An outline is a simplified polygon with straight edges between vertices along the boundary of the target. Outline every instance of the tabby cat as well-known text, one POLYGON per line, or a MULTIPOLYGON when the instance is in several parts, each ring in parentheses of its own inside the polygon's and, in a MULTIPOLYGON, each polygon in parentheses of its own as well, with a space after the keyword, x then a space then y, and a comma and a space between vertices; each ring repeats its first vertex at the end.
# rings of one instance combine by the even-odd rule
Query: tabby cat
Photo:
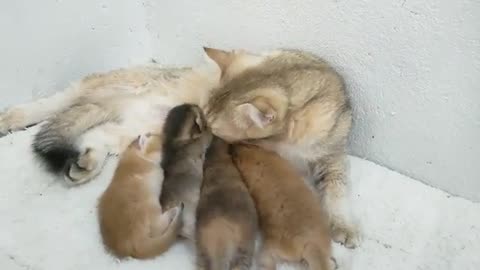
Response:
POLYGON ((212 90, 205 108, 206 116, 214 134, 230 142, 246 141, 276 152, 296 165, 310 180, 321 196, 323 205, 329 215, 333 239, 353 249, 359 242, 359 233, 353 219, 349 204, 349 184, 346 168, 346 146, 352 120, 352 111, 345 89, 344 80, 327 62, 310 53, 298 50, 278 50, 258 55, 241 50, 229 52, 205 47, 206 54, 219 65, 222 71, 220 86, 212 90))

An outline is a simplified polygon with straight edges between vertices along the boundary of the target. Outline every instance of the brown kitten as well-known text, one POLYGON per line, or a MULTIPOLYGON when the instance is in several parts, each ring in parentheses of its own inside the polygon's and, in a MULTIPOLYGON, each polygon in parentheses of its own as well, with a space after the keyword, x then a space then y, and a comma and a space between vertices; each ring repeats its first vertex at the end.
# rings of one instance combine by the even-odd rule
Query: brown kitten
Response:
POLYGON ((331 240, 329 234, 327 218, 324 214, 317 198, 291 164, 273 152, 251 145, 234 145, 233 150, 233 159, 239 170, 255 202, 259 218, 259 222, 263 238, 263 245, 259 260, 260 269, 271 270, 276 269, 276 263, 281 260, 289 262, 300 262, 305 261, 311 270, 327 270, 332 269, 331 262, 331 240))
POLYGON ((348 191, 349 183, 346 170, 346 144, 352 121, 352 114, 343 79, 326 61, 310 53, 298 50, 279 50, 260 55, 239 51, 228 52, 215 49, 205 48, 207 55, 216 62, 222 71, 221 86, 212 90, 205 109, 207 120, 214 134, 230 142, 247 140, 251 143, 276 152, 293 163, 316 188, 323 197, 322 205, 328 212, 334 240, 342 243, 349 247, 355 247, 359 242, 359 232, 352 217, 348 191))
POLYGON ((254 252, 257 227, 257 215, 254 203, 229 153, 229 145, 216 136, 207 151, 204 167, 204 178, 201 190, 200 200, 197 208, 196 241, 199 269, 223 270, 227 269, 246 270, 250 269, 254 252))
POLYGON ((160 166, 162 138, 157 135, 142 135, 132 142, 120 159, 111 183, 101 197, 98 208, 98 213, 101 232, 105 246, 116 256, 120 258, 131 256, 137 258, 150 258, 161 254, 167 250, 174 242, 181 226, 181 216, 183 205, 176 206, 167 211, 163 212, 158 200, 161 191, 163 176, 163 171, 160 166))
POLYGON ((200 108, 195 105, 185 104, 174 107, 169 113, 166 120, 163 133, 164 137, 162 167, 165 173, 165 178, 160 199, 162 205, 167 208, 175 206, 183 202, 185 207, 182 216, 182 227, 180 235, 194 241, 195 221, 195 214, 200 194, 200 189, 203 177, 203 163, 206 150, 210 143, 212 135, 207 125, 202 112, 200 108))

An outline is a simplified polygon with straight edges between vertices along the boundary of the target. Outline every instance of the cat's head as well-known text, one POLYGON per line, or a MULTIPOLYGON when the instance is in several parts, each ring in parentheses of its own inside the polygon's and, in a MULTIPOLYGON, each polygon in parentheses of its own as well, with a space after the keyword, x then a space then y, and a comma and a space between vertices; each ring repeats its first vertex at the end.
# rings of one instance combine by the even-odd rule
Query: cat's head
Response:
POLYGON ((222 69, 221 87, 212 91, 205 109, 207 120, 214 134, 229 142, 251 139, 265 138, 279 133, 283 128, 288 105, 288 99, 277 78, 272 74, 266 61, 274 57, 275 53, 258 55, 241 50, 229 52, 205 47, 206 54, 222 69))
POLYGON ((269 54, 263 54, 265 55, 251 53, 244 50, 238 50, 226 51, 212 48, 204 47, 205 54, 209 59, 213 60, 216 65, 220 68, 221 74, 221 81, 224 82, 229 80, 235 77, 239 74, 250 68, 258 65, 264 61, 269 54))
POLYGON ((153 162, 161 162, 162 152, 163 137, 159 134, 148 133, 140 135, 131 143, 130 148, 134 149, 140 155, 146 159, 150 160, 153 162))

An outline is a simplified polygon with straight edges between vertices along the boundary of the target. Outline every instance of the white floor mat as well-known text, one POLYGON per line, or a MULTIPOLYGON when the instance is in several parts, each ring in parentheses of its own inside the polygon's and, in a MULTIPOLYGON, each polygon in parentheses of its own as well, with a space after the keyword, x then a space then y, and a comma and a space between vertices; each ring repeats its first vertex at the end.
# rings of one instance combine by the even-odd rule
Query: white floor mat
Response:
MULTIPOLYGON (((101 243, 96 217, 96 201, 109 182, 115 162, 109 162, 101 176, 88 184, 70 189, 59 180, 44 172, 34 159, 30 151, 31 136, 36 128, 0 138, 0 269, 11 270, 81 270, 90 269, 94 270, 125 269, 137 270, 146 269, 187 270, 194 269, 194 250, 185 243, 176 244, 168 253, 153 260, 145 261, 131 260, 119 262, 105 252, 101 243)), ((399 270, 415 269, 434 270, 452 269, 473 270, 480 269, 480 204, 452 196, 370 162, 352 156, 351 161, 351 176, 353 183, 354 209, 362 224, 364 239, 360 248, 352 251, 336 245, 335 250, 340 269, 399 270)), ((279 269, 294 269, 284 266, 279 269)))

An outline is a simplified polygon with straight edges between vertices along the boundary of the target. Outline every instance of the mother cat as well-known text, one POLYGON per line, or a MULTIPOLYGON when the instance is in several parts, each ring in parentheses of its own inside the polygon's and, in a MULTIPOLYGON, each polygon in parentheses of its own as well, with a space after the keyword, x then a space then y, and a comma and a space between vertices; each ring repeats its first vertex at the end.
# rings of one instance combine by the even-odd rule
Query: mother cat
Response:
POLYGON ((90 75, 75 83, 65 90, 50 97, 11 107, 0 115, 0 137, 8 132, 15 131, 36 123, 45 122, 35 136, 32 146, 34 152, 52 173, 63 175, 68 184, 80 184, 90 180, 100 173, 108 154, 121 154, 138 134, 143 134, 159 128, 170 108, 183 103, 204 104, 208 91, 219 84, 220 72, 219 67, 210 60, 206 64, 195 68, 162 68, 156 64, 116 70, 104 73, 90 75))
POLYGON ((359 234, 352 220, 349 206, 347 173, 345 163, 345 149, 352 121, 351 109, 343 81, 339 74, 332 69, 328 63, 312 54, 296 50, 280 50, 261 55, 256 55, 243 51, 228 52, 215 49, 205 48, 207 55, 216 62, 222 69, 220 86, 211 91, 205 111, 214 134, 231 142, 245 140, 277 152, 299 167, 320 193, 331 221, 333 239, 353 248, 358 244, 359 234))
POLYGON ((330 215, 334 239, 354 248, 358 242, 358 231, 352 222, 348 199, 345 159, 345 147, 351 123, 351 111, 342 79, 326 62, 311 54, 299 51, 281 50, 258 55, 240 51, 228 52, 206 48, 206 53, 221 68, 177 69, 163 69, 156 66, 125 69, 86 77, 66 90, 51 97, 10 108, 0 115, 0 134, 19 129, 47 120, 35 137, 33 144, 34 151, 54 173, 64 173, 66 181, 75 184, 86 182, 100 173, 108 153, 120 153, 136 135, 149 131, 158 121, 157 113, 152 113, 153 107, 159 107, 159 114, 166 114, 165 110, 178 104, 188 102, 203 106, 210 95, 205 108, 209 122, 215 134, 229 141, 248 140, 276 151, 293 162, 309 176, 322 195, 326 209, 330 215))

